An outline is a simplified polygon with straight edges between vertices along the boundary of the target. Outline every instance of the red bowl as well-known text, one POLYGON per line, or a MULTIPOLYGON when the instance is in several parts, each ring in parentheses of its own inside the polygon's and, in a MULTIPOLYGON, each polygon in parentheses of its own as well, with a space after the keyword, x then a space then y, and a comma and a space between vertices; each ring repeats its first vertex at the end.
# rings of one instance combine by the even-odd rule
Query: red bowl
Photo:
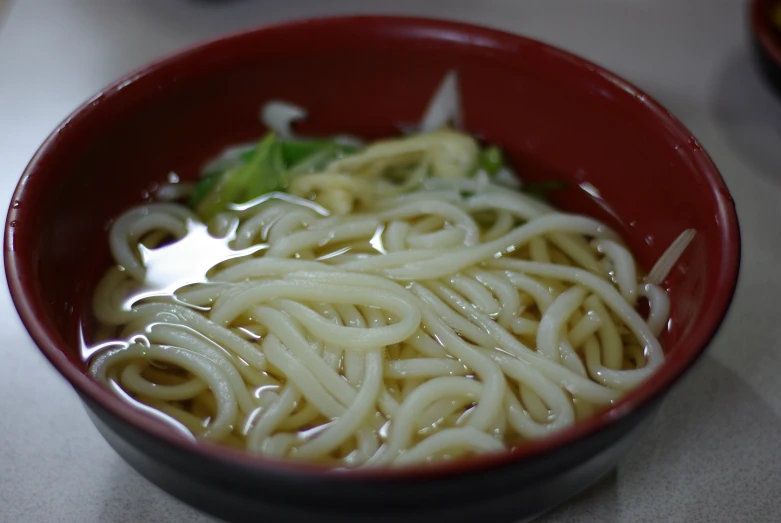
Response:
POLYGON ((718 328, 728 308, 737 279, 740 250, 739 230, 733 202, 714 164, 691 133, 666 110, 635 87, 602 68, 563 51, 523 37, 464 24, 411 18, 349 17, 296 22, 262 28, 205 43, 143 67, 108 86, 67 118, 42 145, 20 179, 7 218, 5 241, 6 275, 18 313, 41 351, 78 392, 99 429, 123 457, 155 483, 201 508, 234 520, 248 520, 262 512, 276 522, 303 517, 388 521, 495 515, 498 522, 533 515, 572 495, 611 468, 628 448, 671 385, 694 363, 718 328), (550 438, 524 444, 511 452, 422 467, 334 472, 315 465, 269 460, 206 442, 187 440, 147 415, 132 408, 87 376, 79 354, 79 321, 98 274, 109 262, 105 229, 112 218, 141 200, 172 171, 192 179, 199 165, 226 146, 261 136, 258 109, 267 98, 282 98, 309 108, 311 117, 299 128, 303 134, 346 132, 370 138, 396 133, 399 127, 417 120, 444 72, 459 70, 468 129, 503 148, 521 176, 530 181, 553 179, 569 181, 569 188, 557 195, 555 203, 568 210, 591 214, 617 227, 646 270, 684 228, 695 228, 698 234, 667 281, 672 303, 672 321, 664 342, 667 360, 655 375, 608 410, 550 438))
POLYGON ((780 19, 776 25, 773 20, 773 10, 781 11, 781 0, 752 0, 750 7, 750 15, 749 20, 756 57, 763 74, 768 81, 781 96, 781 14, 775 15, 780 19))

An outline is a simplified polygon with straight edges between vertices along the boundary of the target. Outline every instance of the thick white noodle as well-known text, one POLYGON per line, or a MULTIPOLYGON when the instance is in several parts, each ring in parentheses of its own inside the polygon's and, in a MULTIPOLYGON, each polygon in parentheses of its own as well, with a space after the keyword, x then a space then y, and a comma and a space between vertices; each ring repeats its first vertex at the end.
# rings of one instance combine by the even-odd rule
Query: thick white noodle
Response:
MULTIPOLYGON (((391 141, 300 180, 292 195, 274 193, 230 208, 207 224, 212 238, 231 254, 200 278, 168 295, 145 294, 157 244, 187 241, 196 226, 204 228, 189 209, 173 203, 151 203, 132 209, 115 220, 110 230, 109 245, 116 264, 98 284, 91 307, 102 326, 123 341, 107 343, 90 361, 90 373, 134 401, 157 410, 200 437, 242 445, 253 453, 302 460, 321 460, 342 467, 400 465, 478 452, 498 452, 521 439, 540 438, 572 426, 581 417, 607 406, 646 379, 665 361, 658 338, 670 317, 670 298, 660 285, 694 234, 686 231, 643 282, 633 256, 612 230, 594 218, 569 214, 493 183, 485 175, 475 178, 453 176, 469 158, 453 162, 441 155, 461 138, 451 130, 426 135, 426 142, 418 148, 412 137, 400 144, 391 141), (429 163, 402 189, 380 178, 382 165, 399 165, 398 155, 430 163, 443 177, 426 178, 429 163), (648 300, 650 312, 646 319, 634 310, 639 296, 648 300)), ((266 117, 285 135, 291 118, 302 114, 282 106, 269 106, 266 117)), ((427 118, 427 125, 442 125, 442 115, 434 111, 427 118)))
POLYGON ((648 283, 656 285, 661 285, 667 277, 686 249, 695 237, 696 233, 695 229, 686 229, 679 235, 662 255, 649 272, 645 279, 648 283))

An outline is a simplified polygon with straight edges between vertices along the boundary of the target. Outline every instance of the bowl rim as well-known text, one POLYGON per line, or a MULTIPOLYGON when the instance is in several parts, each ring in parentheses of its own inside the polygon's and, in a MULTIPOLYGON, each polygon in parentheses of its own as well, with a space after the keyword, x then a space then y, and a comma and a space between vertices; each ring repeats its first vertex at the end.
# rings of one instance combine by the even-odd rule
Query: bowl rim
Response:
POLYGON ((777 30, 771 26, 768 11, 771 6, 778 5, 781 9, 781 2, 770 0, 752 0, 750 7, 750 26, 756 40, 768 58, 773 61, 781 73, 781 37, 775 33, 781 32, 781 29, 777 30))
POLYGON ((14 304, 26 329, 39 349, 76 391, 113 415, 164 444, 171 445, 204 459, 218 460, 246 470, 304 477, 311 476, 367 481, 388 481, 434 479, 454 474, 474 473, 511 465, 516 466, 552 453, 576 441, 593 436, 662 396, 695 362, 718 331, 728 310, 737 284, 741 250, 739 225, 734 203, 716 166, 687 128, 655 100, 630 83, 602 67, 562 49, 530 38, 499 30, 461 22, 422 17, 358 15, 310 18, 270 24, 231 33, 183 48, 148 63, 122 76, 90 98, 63 120, 41 145, 25 169, 14 191, 5 224, 4 257, 7 281, 14 304), (33 268, 25 266, 22 255, 15 248, 14 222, 23 211, 14 207, 13 202, 26 199, 27 182, 36 172, 42 160, 65 132, 90 118, 105 100, 118 95, 124 87, 143 78, 165 73, 167 68, 180 62, 190 60, 216 46, 223 46, 259 33, 297 31, 319 28, 347 27, 362 24, 382 28, 426 30, 426 36, 460 34, 466 46, 484 45, 486 41, 511 47, 518 44, 548 53, 553 60, 564 60, 593 75, 599 75, 617 88, 630 93, 685 145, 679 150, 707 181, 708 190, 718 205, 717 219, 721 229, 721 268, 715 278, 718 283, 716 294, 702 315, 706 326, 689 344, 678 349, 683 356, 665 362, 652 376, 610 408, 560 432, 501 453, 487 454, 446 462, 398 467, 365 468, 342 471, 321 464, 268 458, 208 441, 187 439, 125 402, 92 379, 67 358, 60 349, 65 344, 57 330, 45 321, 46 311, 44 302, 21 282, 31 279, 33 268))

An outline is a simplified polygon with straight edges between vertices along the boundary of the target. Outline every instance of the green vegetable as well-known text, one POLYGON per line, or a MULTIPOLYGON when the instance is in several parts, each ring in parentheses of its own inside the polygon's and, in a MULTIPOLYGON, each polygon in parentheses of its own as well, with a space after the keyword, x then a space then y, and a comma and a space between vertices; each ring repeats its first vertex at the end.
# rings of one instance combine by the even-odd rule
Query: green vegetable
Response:
POLYGON ((481 150, 478 159, 478 169, 482 169, 489 175, 493 176, 499 172, 504 166, 504 160, 502 152, 498 147, 492 145, 481 150))
POLYGON ((284 187, 287 182, 287 174, 284 163, 281 159, 280 150, 274 133, 269 133, 263 137, 246 162, 228 169, 212 181, 212 176, 203 179, 196 188, 194 194, 204 194, 195 206, 196 213, 204 220, 211 218, 231 203, 245 202, 263 194, 284 187))
POLYGON ((553 180, 526 184, 521 188, 521 191, 531 196, 544 201, 547 201, 548 195, 551 191, 564 189, 568 187, 566 182, 553 180))
POLYGON ((281 145, 274 140, 264 144, 265 141, 256 149, 256 153, 247 165, 254 165, 253 169, 246 172, 250 173, 245 181, 247 189, 239 201, 248 201, 269 192, 286 189, 288 182, 287 168, 282 156, 281 145))
POLYGON ((282 150, 282 154, 288 166, 293 167, 310 158, 314 155, 327 150, 336 156, 342 156, 352 154, 358 150, 354 147, 341 144, 328 140, 288 140, 281 142, 282 150))
POLYGON ((236 165, 225 170, 207 174, 196 186, 188 203, 205 222, 232 203, 241 203, 251 200, 269 192, 286 190, 291 176, 324 168, 327 164, 336 159, 355 152, 357 148, 339 144, 330 140, 277 140, 275 133, 268 133, 262 138, 257 146, 241 154, 236 165))
MULTIPOLYGON (((358 149, 352 146, 340 144, 330 140, 279 140, 282 157, 286 165, 290 168, 294 168, 305 162, 318 163, 313 161, 316 157, 323 158, 336 159, 350 154, 354 154, 358 149)), ((244 153, 239 157, 242 162, 248 162, 255 150, 253 149, 244 153)))
POLYGON ((195 209, 212 189, 223 173, 219 171, 212 172, 204 176, 195 187, 193 192, 189 199, 188 204, 190 207, 195 209))

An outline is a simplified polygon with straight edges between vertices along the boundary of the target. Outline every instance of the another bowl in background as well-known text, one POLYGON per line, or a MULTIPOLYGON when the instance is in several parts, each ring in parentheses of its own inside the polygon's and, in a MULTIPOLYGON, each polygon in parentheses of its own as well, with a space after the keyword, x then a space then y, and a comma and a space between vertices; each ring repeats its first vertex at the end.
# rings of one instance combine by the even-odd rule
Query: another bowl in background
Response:
POLYGON ((749 18, 753 44, 757 61, 764 76, 780 97, 781 95, 781 0, 752 0, 749 10, 749 18))
POLYGON ((572 496, 611 469, 639 437, 663 396, 704 350, 727 311, 737 279, 740 251, 738 223, 732 200, 713 163, 696 140, 673 116, 635 87, 595 65, 542 43, 494 30, 445 21, 383 17, 350 17, 303 21, 262 28, 206 43, 149 65, 115 82, 78 109, 47 139, 26 169, 13 197, 6 224, 5 259, 9 287, 20 316, 42 352, 78 392, 98 430, 133 467, 167 491, 204 510, 233 521, 295 521, 315 517, 328 521, 470 521, 490 516, 493 522, 529 518, 572 496), (106 228, 111 219, 140 200, 172 171, 192 179, 201 164, 228 145, 254 139, 263 132, 257 111, 268 98, 285 99, 308 108, 310 117, 299 128, 305 134, 345 132, 369 138, 386 136, 417 119, 445 71, 459 70, 467 129, 502 147, 515 168, 527 180, 565 179, 570 187, 554 197, 564 209, 593 215, 616 227, 647 270, 681 230, 695 228, 697 235, 668 281, 673 317, 664 342, 667 360, 657 373, 611 408, 552 437, 527 443, 507 453, 416 467, 330 471, 318 465, 266 459, 208 442, 188 440, 152 417, 133 408, 87 376, 80 354, 80 322, 99 271, 109 263, 106 228))

